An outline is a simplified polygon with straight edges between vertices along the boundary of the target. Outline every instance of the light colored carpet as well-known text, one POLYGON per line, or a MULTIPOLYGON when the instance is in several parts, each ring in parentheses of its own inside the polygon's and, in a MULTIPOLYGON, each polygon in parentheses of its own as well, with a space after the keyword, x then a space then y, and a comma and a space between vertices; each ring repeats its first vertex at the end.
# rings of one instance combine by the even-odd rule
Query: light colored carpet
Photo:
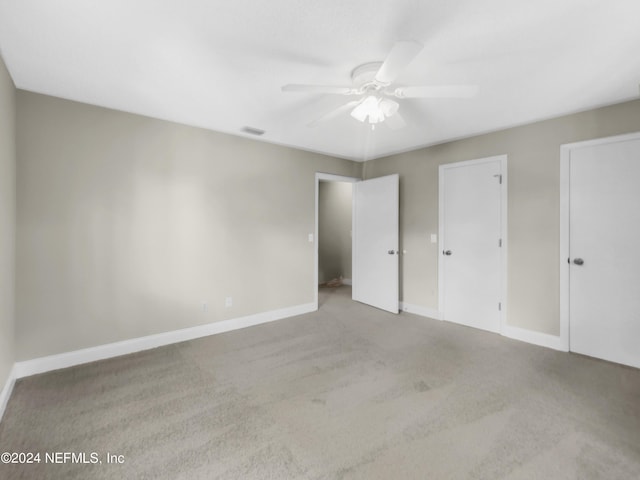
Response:
POLYGON ((41 452, 41 464, 17 466, 0 465, 0 478, 119 479, 123 478, 240 479, 640 479, 640 371, 585 357, 548 350, 465 327, 406 314, 396 316, 350 301, 350 287, 321 290, 319 312, 255 327, 19 380, 0 426, 0 451, 41 452), (44 464, 44 452, 97 452, 103 462, 107 452, 124 456, 125 464, 44 464))

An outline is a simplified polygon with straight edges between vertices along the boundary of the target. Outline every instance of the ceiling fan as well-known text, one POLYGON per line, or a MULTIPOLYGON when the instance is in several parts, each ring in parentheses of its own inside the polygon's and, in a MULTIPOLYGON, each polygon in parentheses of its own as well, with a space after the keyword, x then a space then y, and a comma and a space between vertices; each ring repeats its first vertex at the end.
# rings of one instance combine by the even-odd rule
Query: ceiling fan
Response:
POLYGON ((423 48, 422 43, 412 40, 396 42, 384 62, 373 62, 360 65, 353 70, 351 76, 352 86, 338 86, 295 84, 287 84, 282 87, 282 92, 298 92, 332 94, 358 97, 326 113, 308 125, 313 126, 336 117, 341 114, 350 111, 351 116, 361 122, 370 124, 373 129, 376 124, 384 122, 393 130, 404 127, 406 123, 398 111, 400 105, 392 98, 469 98, 477 95, 478 87, 473 85, 411 86, 392 86, 401 72, 410 64, 423 48))

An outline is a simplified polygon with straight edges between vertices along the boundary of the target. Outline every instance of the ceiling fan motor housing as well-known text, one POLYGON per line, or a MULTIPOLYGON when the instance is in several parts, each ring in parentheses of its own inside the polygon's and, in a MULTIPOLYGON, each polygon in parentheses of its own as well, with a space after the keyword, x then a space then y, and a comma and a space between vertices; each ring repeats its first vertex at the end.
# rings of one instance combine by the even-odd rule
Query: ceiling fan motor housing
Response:
POLYGON ((376 73, 378 72, 383 63, 384 62, 369 62, 371 63, 366 63, 359 66, 354 69, 351 74, 352 83, 355 88, 363 89, 366 92, 373 90, 378 90, 386 86, 375 80, 376 73))

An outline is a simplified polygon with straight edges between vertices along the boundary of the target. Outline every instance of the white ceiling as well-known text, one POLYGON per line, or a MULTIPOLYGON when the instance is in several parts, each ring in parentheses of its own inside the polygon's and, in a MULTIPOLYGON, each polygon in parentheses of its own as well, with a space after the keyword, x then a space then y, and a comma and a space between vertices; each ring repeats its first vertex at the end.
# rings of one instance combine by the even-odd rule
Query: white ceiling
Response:
POLYGON ((640 79, 640 0, 271 0, 267 1, 245 0, 0 0, 0 51, 18 88, 356 160, 365 160, 454 139, 636 98, 640 79), (474 99, 400 99, 400 111, 409 125, 398 132, 379 125, 374 131, 346 114, 311 129, 307 124, 348 97, 281 92, 280 87, 290 82, 349 86, 351 69, 363 63, 383 60, 397 40, 414 39, 424 43, 424 49, 397 80, 403 84, 474 84, 481 88, 474 99), (241 131, 244 125, 266 130, 263 137, 254 137, 241 131))

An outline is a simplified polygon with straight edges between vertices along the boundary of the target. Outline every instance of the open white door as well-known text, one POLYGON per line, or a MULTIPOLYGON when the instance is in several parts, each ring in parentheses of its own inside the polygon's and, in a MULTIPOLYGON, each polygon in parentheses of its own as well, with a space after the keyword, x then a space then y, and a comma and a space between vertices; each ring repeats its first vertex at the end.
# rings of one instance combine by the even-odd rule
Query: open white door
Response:
POLYGON ((393 313, 399 313, 399 176, 396 174, 354 183, 353 224, 353 282, 352 299, 393 313))

